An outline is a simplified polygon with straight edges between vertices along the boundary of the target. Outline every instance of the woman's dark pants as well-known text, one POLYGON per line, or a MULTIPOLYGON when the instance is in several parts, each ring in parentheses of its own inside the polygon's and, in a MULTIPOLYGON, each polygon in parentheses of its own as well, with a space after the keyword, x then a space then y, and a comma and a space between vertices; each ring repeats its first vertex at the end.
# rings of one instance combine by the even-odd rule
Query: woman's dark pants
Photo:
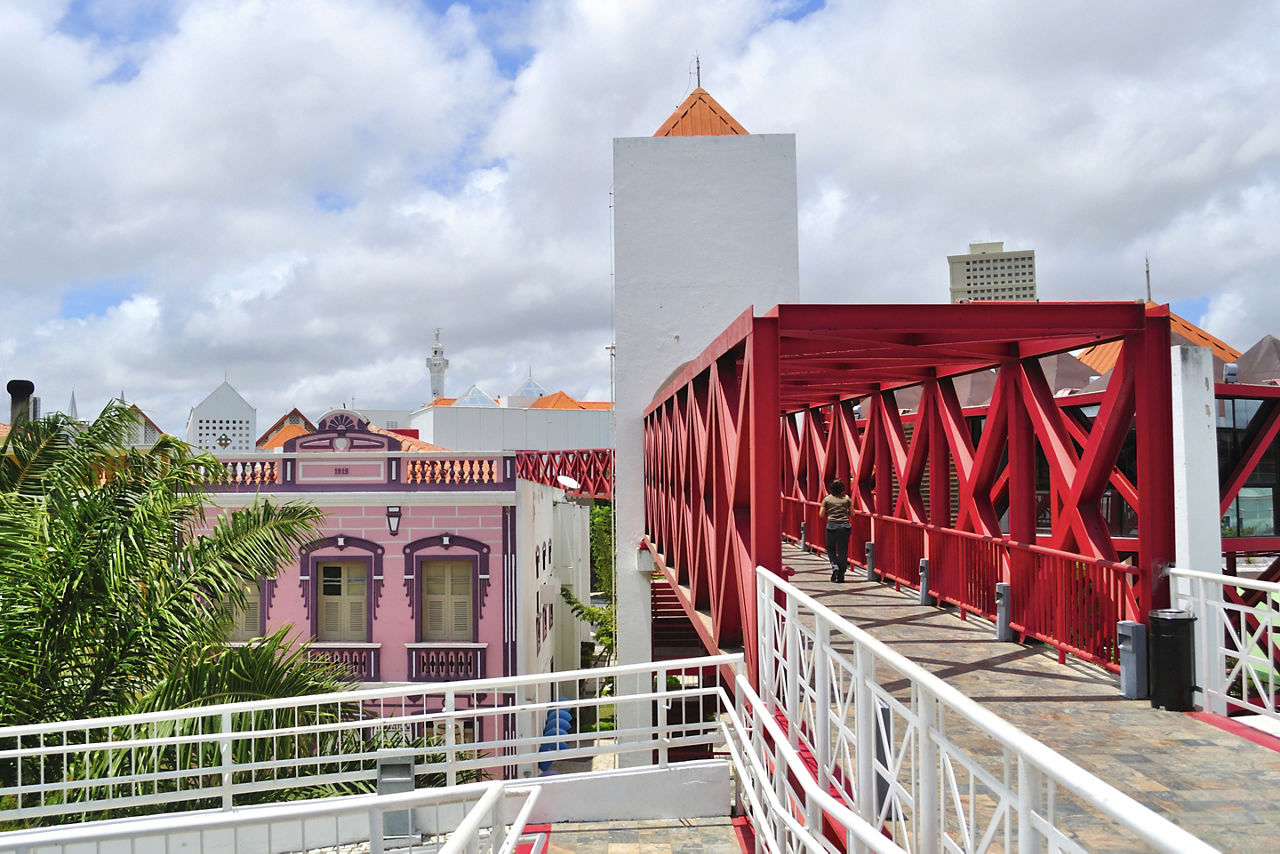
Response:
POLYGON ((851 526, 843 526, 841 527, 828 527, 825 532, 828 557, 832 567, 832 581, 843 582, 845 573, 847 571, 848 549, 851 533, 851 526))

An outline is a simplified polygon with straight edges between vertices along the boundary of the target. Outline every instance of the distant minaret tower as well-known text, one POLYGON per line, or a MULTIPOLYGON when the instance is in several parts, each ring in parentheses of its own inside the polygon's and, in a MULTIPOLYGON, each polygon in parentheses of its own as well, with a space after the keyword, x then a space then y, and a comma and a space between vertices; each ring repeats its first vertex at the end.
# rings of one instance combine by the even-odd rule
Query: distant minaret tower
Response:
POLYGON ((431 399, 435 400, 444 396, 444 386, 445 372, 449 364, 448 359, 444 357, 444 347, 440 340, 441 328, 435 328, 435 340, 431 349, 431 356, 425 361, 430 373, 431 399))

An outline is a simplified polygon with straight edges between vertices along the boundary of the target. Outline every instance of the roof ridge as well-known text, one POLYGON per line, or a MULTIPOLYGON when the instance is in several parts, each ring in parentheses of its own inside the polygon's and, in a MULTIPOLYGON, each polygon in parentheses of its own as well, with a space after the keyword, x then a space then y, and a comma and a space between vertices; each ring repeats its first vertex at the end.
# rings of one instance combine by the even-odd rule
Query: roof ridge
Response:
POLYGON ((747 130, 703 88, 697 86, 653 135, 657 137, 672 136, 749 135, 747 130))

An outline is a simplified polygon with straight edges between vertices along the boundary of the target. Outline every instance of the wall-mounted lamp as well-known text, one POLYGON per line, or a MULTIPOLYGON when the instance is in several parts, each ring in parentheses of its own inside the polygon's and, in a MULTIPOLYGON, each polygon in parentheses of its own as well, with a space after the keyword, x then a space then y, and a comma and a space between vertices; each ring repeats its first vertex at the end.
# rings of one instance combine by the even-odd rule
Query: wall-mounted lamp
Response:
POLYGON ((442 540, 441 544, 444 549, 449 549, 451 545, 450 538, 449 534, 442 535, 442 540))
POLYGON ((398 533, 402 514, 400 506, 387 506, 386 511, 387 520, 390 535, 395 537, 398 533))
POLYGON ((346 545, 344 536, 339 535, 336 539, 337 541, 337 548, 341 550, 345 548, 346 545))

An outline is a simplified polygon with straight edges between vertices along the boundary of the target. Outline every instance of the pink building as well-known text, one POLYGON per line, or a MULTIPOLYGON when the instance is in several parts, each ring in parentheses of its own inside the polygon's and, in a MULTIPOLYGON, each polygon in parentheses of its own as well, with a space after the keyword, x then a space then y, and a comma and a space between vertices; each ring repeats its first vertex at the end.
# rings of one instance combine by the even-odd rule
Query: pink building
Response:
POLYGON ((320 536, 301 550, 297 560, 251 593, 236 639, 245 640, 290 624, 319 653, 345 663, 362 682, 442 681, 546 672, 578 667, 580 644, 589 630, 571 615, 560 596, 563 585, 585 600, 589 595, 588 508, 565 501, 563 490, 517 479, 514 453, 459 453, 424 449, 433 447, 370 425, 359 413, 336 409, 319 419, 317 430, 288 439, 277 452, 220 455, 227 475, 213 490, 218 507, 244 506, 260 493, 276 500, 305 499, 324 509, 326 517, 320 536))

